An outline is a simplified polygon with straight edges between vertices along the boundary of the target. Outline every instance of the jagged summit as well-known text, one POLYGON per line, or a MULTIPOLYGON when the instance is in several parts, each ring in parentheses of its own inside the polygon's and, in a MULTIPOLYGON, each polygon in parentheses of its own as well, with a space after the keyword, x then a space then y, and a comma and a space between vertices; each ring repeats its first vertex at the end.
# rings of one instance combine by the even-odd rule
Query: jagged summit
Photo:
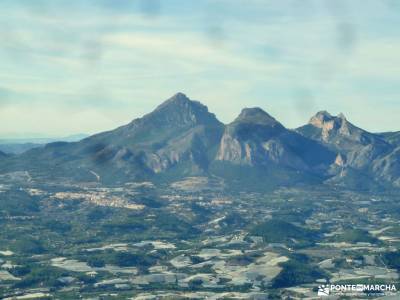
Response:
POLYGON ((179 92, 166 100, 153 111, 142 118, 134 120, 131 124, 136 124, 140 119, 139 123, 153 123, 159 126, 171 125, 175 124, 181 126, 200 124, 222 124, 216 119, 215 115, 209 112, 207 107, 198 101, 192 100, 183 93, 179 92))
POLYGON ((328 112, 326 111, 320 111, 312 117, 308 123, 316 127, 321 128, 328 122, 332 122, 335 121, 336 117, 335 117, 328 112))
POLYGON ((322 138, 325 142, 333 134, 337 134, 347 136, 349 136, 356 132, 360 130, 355 126, 349 122, 347 120, 343 113, 341 113, 337 116, 332 115, 326 111, 320 111, 314 116, 310 119, 309 124, 314 127, 322 130, 322 138))
POLYGON ((329 151, 314 141, 310 141, 295 132, 287 129, 280 123, 261 108, 256 107, 243 109, 238 117, 231 123, 225 126, 225 131, 220 143, 216 159, 218 161, 223 161, 238 165, 244 165, 260 167, 277 166, 303 171, 309 171, 318 165, 322 165, 327 162, 332 163, 334 158, 329 151))
POLYGON ((311 118, 308 124, 295 130, 308 138, 321 142, 333 151, 340 153, 340 155, 336 160, 336 165, 350 167, 357 169, 368 169, 372 161, 389 153, 393 150, 393 146, 389 144, 380 136, 364 130, 356 126, 347 120, 343 113, 337 116, 333 116, 326 112, 319 112, 311 118))
POLYGON ((239 115, 234 121, 236 123, 241 122, 245 123, 249 123, 261 125, 269 125, 278 124, 279 122, 262 109, 258 107, 253 107, 255 108, 244 108, 239 115))
POLYGON ((188 100, 190 99, 186 96, 187 95, 181 92, 178 92, 169 99, 179 99, 188 100))
POLYGON ((178 92, 171 97, 166 100, 157 107, 156 110, 158 109, 162 109, 164 107, 171 105, 189 105, 192 103, 190 102, 195 102, 199 103, 200 102, 190 100, 184 93, 180 92, 178 92))
POLYGON ((315 116, 314 117, 327 119, 331 119, 333 117, 328 111, 325 110, 317 112, 315 116))
POLYGON ((5 172, 28 171, 33 178, 57 178, 80 181, 99 181, 112 184, 137 180, 166 180, 188 176, 221 176, 227 180, 251 171, 271 179, 280 184, 290 184, 293 174, 301 182, 311 180, 323 181, 328 177, 338 177, 341 182, 347 180, 348 176, 341 176, 352 170, 357 174, 365 174, 369 177, 395 183, 400 186, 398 172, 400 147, 395 139, 397 135, 373 134, 359 128, 348 121, 342 113, 335 117, 326 111, 321 111, 311 118, 308 124, 295 130, 289 130, 273 117, 259 107, 244 108, 234 121, 226 125, 218 121, 214 114, 209 112, 207 106, 191 99, 183 93, 176 93, 146 115, 116 129, 94 135, 76 143, 55 143, 42 148, 33 149, 20 155, 6 155, 0 152, 0 168, 5 172), (393 136, 393 143, 385 141, 393 136))
POLYGON ((309 124, 310 124, 316 127, 321 128, 328 124, 328 127, 332 127, 332 129, 335 127, 339 127, 343 125, 343 123, 347 122, 347 120, 344 114, 342 113, 336 116, 330 114, 329 112, 325 111, 319 111, 310 119, 309 124))
POLYGON ((274 118, 262 109, 258 107, 253 108, 244 108, 235 120, 231 123, 226 126, 226 133, 236 137, 240 140, 246 140, 250 139, 265 140, 269 139, 272 136, 282 133, 286 128, 274 118))

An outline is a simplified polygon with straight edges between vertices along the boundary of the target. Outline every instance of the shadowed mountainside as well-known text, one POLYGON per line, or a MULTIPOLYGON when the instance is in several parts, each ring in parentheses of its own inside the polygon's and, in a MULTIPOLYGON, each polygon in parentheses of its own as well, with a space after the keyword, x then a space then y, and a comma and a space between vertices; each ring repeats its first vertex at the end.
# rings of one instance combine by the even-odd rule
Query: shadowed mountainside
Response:
POLYGON ((0 163, 2 173, 27 170, 34 180, 45 180, 62 179, 70 181, 96 181, 109 184, 116 184, 136 180, 171 180, 188 176, 218 176, 228 180, 234 179, 241 184, 280 185, 328 183, 351 186, 355 188, 376 187, 388 185, 400 186, 399 173, 400 149, 396 143, 396 135, 370 133, 357 127, 348 121, 343 115, 333 116, 326 112, 318 112, 308 124, 295 130, 288 129, 260 108, 245 108, 231 124, 224 125, 200 102, 191 100, 184 94, 178 93, 158 106, 154 111, 125 125, 110 131, 97 134, 76 142, 58 142, 48 144, 44 147, 30 150, 22 154, 3 159, 0 163))

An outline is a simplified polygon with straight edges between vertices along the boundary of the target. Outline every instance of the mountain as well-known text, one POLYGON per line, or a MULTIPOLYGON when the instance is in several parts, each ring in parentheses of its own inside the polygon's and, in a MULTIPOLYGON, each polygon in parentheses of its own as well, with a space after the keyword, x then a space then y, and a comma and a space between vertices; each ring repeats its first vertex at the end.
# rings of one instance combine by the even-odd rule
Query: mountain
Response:
POLYGON ((329 173, 335 176, 329 182, 357 182, 357 186, 364 185, 374 185, 377 178, 384 178, 390 181, 395 177, 395 173, 392 169, 389 170, 382 167, 383 161, 390 162, 391 166, 397 163, 392 160, 398 160, 395 150, 395 146, 386 141, 382 135, 370 133, 354 125, 346 119, 344 115, 334 116, 325 111, 321 111, 311 118, 308 124, 295 130, 306 137, 319 142, 338 154, 335 162, 329 173))
POLYGON ((1 173, 20 171, 27 171, 32 180, 43 181, 101 182, 107 184, 117 184, 138 180, 171 181, 190 176, 202 176, 217 177, 225 181, 232 189, 259 188, 268 188, 282 185, 291 186, 299 184, 318 184, 325 183, 356 188, 379 188, 392 185, 400 187, 400 147, 388 141, 388 135, 370 133, 350 123, 343 115, 333 116, 326 112, 318 112, 308 124, 295 130, 287 129, 278 121, 260 108, 245 108, 233 122, 223 125, 201 102, 190 100, 185 94, 179 93, 165 101, 152 112, 125 125, 110 131, 100 133, 76 142, 56 142, 15 155, 4 158, 0 162, 1 173))
POLYGON ((207 169, 213 146, 219 141, 224 126, 216 119, 215 115, 209 112, 207 107, 196 101, 192 101, 183 94, 178 93, 160 105, 151 113, 113 131, 96 135, 82 141, 82 145, 86 148, 101 145, 96 152, 100 159, 109 158, 117 164, 123 164, 127 161, 137 161, 148 171, 155 173, 160 173, 180 165, 189 164, 184 172, 191 173, 201 172, 207 169))
POLYGON ((400 146, 400 132, 386 132, 384 133, 380 133, 379 136, 381 137, 387 142, 391 144, 396 146, 400 146))
POLYGON ((148 178, 155 174, 174 173, 185 175, 201 174, 207 170, 209 160, 213 158, 213 149, 220 139, 223 129, 223 124, 218 121, 214 114, 209 113, 207 107, 196 101, 192 101, 183 94, 178 93, 160 105, 152 112, 125 125, 114 130, 94 135, 75 143, 58 142, 47 144, 44 148, 29 150, 7 165, 11 169, 31 167, 31 172, 38 173, 38 176, 63 176, 77 180, 91 180, 96 179, 105 182, 116 182, 148 178))
POLYGON ((16 138, 0 139, 0 151, 10 154, 20 154, 34 148, 43 147, 45 144, 57 142, 72 142, 79 141, 89 136, 85 134, 76 134, 68 136, 59 138, 16 138))
POLYGON ((278 165, 298 170, 306 171, 319 170, 325 168, 334 162, 335 157, 334 153, 313 140, 308 139, 293 131, 287 129, 267 113, 259 108, 245 108, 234 121, 226 126, 225 131, 220 144, 216 159, 222 161, 227 161, 235 164, 255 166, 268 166, 272 164, 278 165))
POLYGON ((13 154, 20 154, 34 148, 42 147, 43 145, 44 144, 25 143, 20 143, 22 144, 16 143, 17 144, 10 143, 12 144, 0 144, 0 151, 3 151, 4 153, 13 154))
POLYGON ((373 172, 380 178, 389 182, 392 182, 394 186, 400 187, 400 146, 393 150, 393 151, 386 155, 373 161, 372 166, 373 172))
POLYGON ((46 144, 48 143, 61 141, 66 142, 74 142, 79 141, 89 136, 90 135, 84 134, 73 134, 75 135, 71 135, 62 137, 47 137, 49 138, 43 137, 20 137, 16 136, 16 137, 1 138, 0 141, 0 145, 9 144, 46 144))
POLYGON ((343 114, 336 116, 331 116, 326 110, 318 113, 310 119, 309 124, 295 130, 304 136, 318 141, 337 152, 340 160, 347 165, 357 168, 362 168, 368 165, 373 160, 384 154, 388 154, 394 148, 378 135, 370 133, 354 125, 347 120, 343 114))

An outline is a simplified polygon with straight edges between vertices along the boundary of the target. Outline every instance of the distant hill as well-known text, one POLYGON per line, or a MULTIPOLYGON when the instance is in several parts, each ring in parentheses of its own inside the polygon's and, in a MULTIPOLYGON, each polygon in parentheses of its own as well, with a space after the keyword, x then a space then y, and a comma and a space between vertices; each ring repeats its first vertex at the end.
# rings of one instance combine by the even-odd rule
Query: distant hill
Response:
POLYGON ((271 219, 260 224, 256 226, 250 230, 250 234, 263 237, 264 241, 270 243, 302 244, 300 242, 310 242, 314 240, 316 236, 316 233, 293 224, 282 220, 275 219, 271 219))
POLYGON ((0 139, 0 151, 11 154, 20 154, 28 150, 44 146, 45 144, 59 141, 72 142, 79 141, 89 136, 85 134, 77 134, 69 136, 57 138, 16 138, 0 139))
POLYGON ((360 242, 375 243, 379 242, 379 240, 371 235, 368 231, 360 229, 348 229, 343 232, 343 233, 339 235, 334 237, 333 240, 336 242, 341 242, 356 243, 360 242))
POLYGON ((28 150, 35 148, 42 147, 43 145, 44 144, 25 143, 20 144, 16 143, 18 144, 0 144, 0 150, 4 152, 4 153, 13 154, 20 154, 28 150))
POLYGON ((90 135, 84 134, 73 134, 75 135, 71 135, 62 137, 48 137, 50 138, 42 137, 23 137, 25 138, 20 137, 10 138, 11 137, 5 138, 0 138, 0 145, 3 144, 24 144, 28 143, 37 144, 45 144, 58 141, 73 142, 81 140, 89 136, 90 135))
POLYGON ((350 123, 343 115, 333 116, 326 112, 318 112, 308 124, 295 130, 286 129, 282 124, 260 108, 245 108, 231 124, 223 125, 201 102, 190 100, 185 94, 179 93, 165 101, 150 113, 116 129, 91 136, 75 142, 57 141, 2 160, 0 166, 1 172, 28 171, 32 178, 39 180, 96 181, 107 184, 115 184, 138 180, 169 181, 189 176, 217 176, 229 183, 232 188, 269 188, 279 186, 310 185, 323 183, 356 188, 383 188, 400 187, 400 148, 391 142, 392 136, 370 133, 350 123))

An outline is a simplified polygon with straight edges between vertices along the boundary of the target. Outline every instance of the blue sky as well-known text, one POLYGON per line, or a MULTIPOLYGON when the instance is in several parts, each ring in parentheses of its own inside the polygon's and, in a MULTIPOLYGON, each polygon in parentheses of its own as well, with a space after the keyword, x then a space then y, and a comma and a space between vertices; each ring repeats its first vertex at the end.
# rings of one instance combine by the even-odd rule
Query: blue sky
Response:
POLYGON ((68 0, 1 0, 0 6, 0 137, 31 135, 56 136, 78 133, 92 133, 117 127, 150 111, 161 102, 179 91, 205 104, 225 123, 232 121, 243 107, 259 106, 274 116, 289 128, 300 126, 319 110, 327 110, 334 114, 342 112, 355 124, 371 131, 400 130, 400 83, 400 1, 287 0, 283 1, 249 0, 178 1, 174 0, 68 0))

